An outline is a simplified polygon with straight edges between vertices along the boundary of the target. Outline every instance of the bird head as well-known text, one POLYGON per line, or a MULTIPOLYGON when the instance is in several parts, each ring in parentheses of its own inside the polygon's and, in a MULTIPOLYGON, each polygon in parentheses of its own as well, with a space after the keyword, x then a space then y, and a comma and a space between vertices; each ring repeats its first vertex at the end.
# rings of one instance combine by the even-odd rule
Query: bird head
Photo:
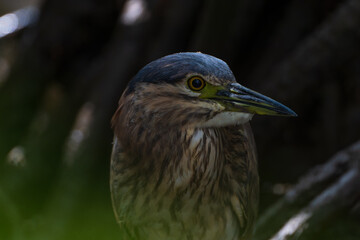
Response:
POLYGON ((129 83, 120 100, 118 110, 113 117, 113 124, 116 128, 118 123, 122 122, 124 128, 132 128, 131 123, 140 121, 144 127, 167 129, 169 127, 195 127, 199 128, 210 127, 220 127, 245 123, 251 119, 254 114, 285 116, 296 116, 294 111, 272 99, 245 87, 237 83, 233 73, 225 62, 215 57, 200 53, 176 53, 153 61, 140 70, 129 83))

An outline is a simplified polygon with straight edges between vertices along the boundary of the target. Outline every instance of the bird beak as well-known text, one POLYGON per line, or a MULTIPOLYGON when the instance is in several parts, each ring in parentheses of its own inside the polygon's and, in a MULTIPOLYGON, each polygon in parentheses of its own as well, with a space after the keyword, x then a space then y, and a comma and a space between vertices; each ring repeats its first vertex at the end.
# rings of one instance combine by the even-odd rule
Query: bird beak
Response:
POLYGON ((212 97, 208 96, 207 98, 212 99, 217 101, 221 104, 226 107, 226 110, 234 112, 246 112, 254 114, 266 115, 287 116, 298 116, 294 111, 282 104, 272 99, 254 91, 247 88, 237 83, 232 83, 216 91, 212 91, 216 94, 212 97))

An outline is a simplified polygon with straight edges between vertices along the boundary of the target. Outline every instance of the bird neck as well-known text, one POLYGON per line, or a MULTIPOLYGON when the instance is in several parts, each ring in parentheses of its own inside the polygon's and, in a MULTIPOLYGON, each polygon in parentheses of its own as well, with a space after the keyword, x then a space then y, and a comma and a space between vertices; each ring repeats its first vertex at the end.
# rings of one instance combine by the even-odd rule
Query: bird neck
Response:
POLYGON ((204 188, 208 185, 213 184, 222 171, 224 160, 221 154, 223 145, 222 143, 221 130, 216 128, 190 128, 182 132, 178 144, 183 145, 181 153, 177 156, 173 155, 173 159, 178 159, 177 165, 175 167, 172 174, 174 177, 173 182, 175 179, 175 186, 180 188, 195 184, 197 188, 204 188))
POLYGON ((176 189, 183 189, 192 184, 196 188, 211 184, 219 177, 222 170, 224 161, 222 153, 223 141, 222 128, 157 128, 156 130, 149 128, 137 129, 142 133, 125 134, 132 137, 119 139, 122 145, 124 150, 136 164, 132 163, 133 166, 141 170, 143 176, 149 181, 153 181, 158 187, 167 188, 170 186, 176 189))

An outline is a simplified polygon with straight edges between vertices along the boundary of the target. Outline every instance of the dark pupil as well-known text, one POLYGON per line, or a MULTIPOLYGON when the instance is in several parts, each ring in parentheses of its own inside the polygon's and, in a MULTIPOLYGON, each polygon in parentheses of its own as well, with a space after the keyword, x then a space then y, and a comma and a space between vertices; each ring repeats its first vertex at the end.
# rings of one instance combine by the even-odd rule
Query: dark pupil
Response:
POLYGON ((192 86, 195 88, 199 88, 202 87, 202 81, 199 79, 194 79, 192 82, 192 86))

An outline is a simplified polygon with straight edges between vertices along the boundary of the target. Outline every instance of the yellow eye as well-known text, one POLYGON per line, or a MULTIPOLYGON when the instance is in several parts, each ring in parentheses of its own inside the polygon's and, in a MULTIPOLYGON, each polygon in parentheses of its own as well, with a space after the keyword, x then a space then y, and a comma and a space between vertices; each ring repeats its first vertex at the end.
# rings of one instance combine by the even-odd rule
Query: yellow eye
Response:
POLYGON ((188 85, 191 90, 195 91, 199 91, 204 88, 206 84, 204 80, 201 77, 197 76, 193 76, 195 77, 191 77, 188 81, 188 85))

